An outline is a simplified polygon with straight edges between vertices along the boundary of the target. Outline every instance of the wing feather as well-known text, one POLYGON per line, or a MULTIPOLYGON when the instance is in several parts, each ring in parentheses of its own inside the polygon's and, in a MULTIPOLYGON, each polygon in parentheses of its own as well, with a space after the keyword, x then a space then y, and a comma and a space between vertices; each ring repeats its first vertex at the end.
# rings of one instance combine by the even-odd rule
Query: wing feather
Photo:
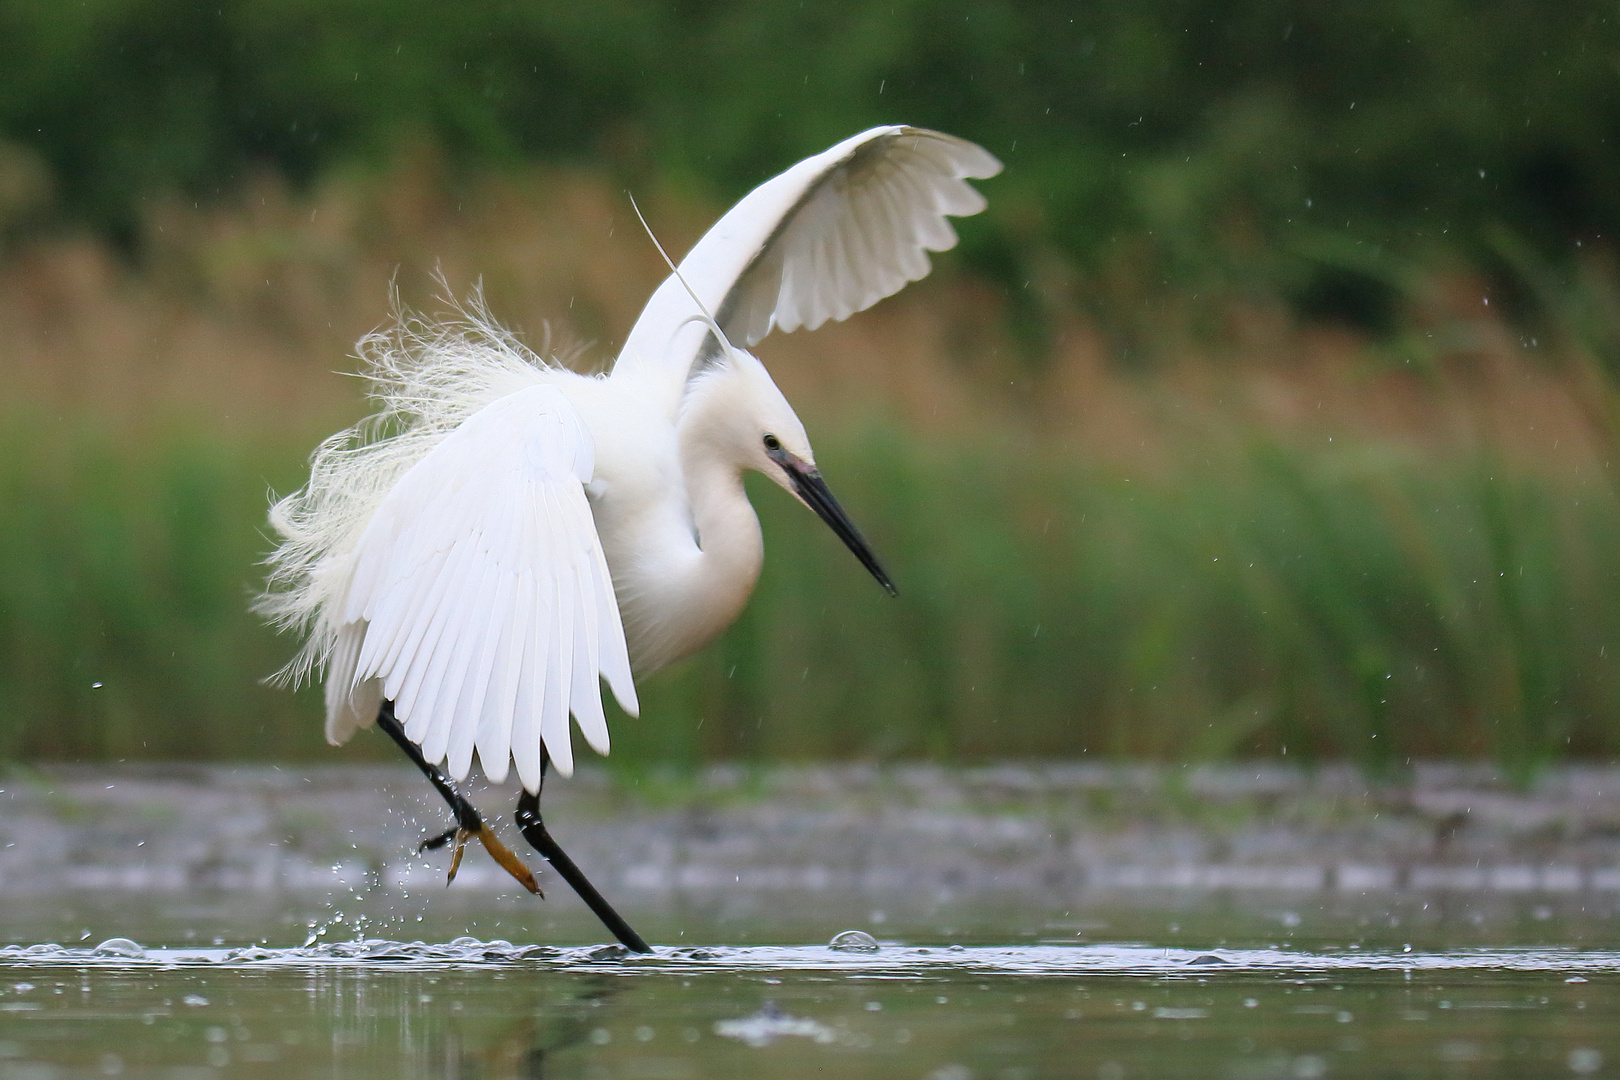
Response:
POLYGON ((511 608, 505 598, 509 591, 508 584, 510 575, 491 560, 490 567, 485 620, 472 651, 457 699, 451 739, 446 756, 447 766, 452 775, 466 775, 469 771, 479 731, 485 700, 489 693, 502 629, 511 608))
MULTIPOLYGON (((752 191, 716 223, 680 263, 681 274, 737 346, 753 346, 774 328, 815 328, 866 308, 929 272, 928 252, 948 250, 958 240, 946 217, 977 214, 987 201, 967 180, 993 177, 1002 167, 995 157, 971 142, 930 130, 891 125, 866 131, 798 164, 752 191)), ((682 327, 698 310, 673 274, 653 295, 626 340, 613 374, 615 378, 652 378, 676 410, 698 345, 671 347, 682 327)))
POLYGON ((413 631, 401 659, 408 662, 395 702, 397 714, 412 739, 419 743, 427 725, 427 717, 416 710, 415 706, 424 684, 431 675, 432 664, 445 623, 457 611, 450 585, 459 579, 467 545, 457 542, 446 557, 425 608, 415 614, 420 630, 413 631))
POLYGON ((435 582, 447 553, 441 552, 435 556, 433 567, 422 567, 415 576, 403 583, 392 583, 381 601, 368 606, 370 613, 351 620, 350 624, 366 626, 357 674, 357 678, 371 678, 386 667, 391 669, 404 647, 414 625, 410 617, 425 601, 435 582))
POLYGON ((329 664, 329 674, 325 690, 325 701, 329 714, 337 714, 357 681, 355 675, 363 637, 361 628, 351 623, 338 635, 329 664))
MULTIPOLYGON (((550 576, 550 584, 555 598, 551 624, 548 628, 554 639, 547 656, 547 687, 546 702, 541 722, 541 734, 546 749, 562 775, 572 775, 573 759, 568 723, 573 688, 571 678, 576 648, 575 631, 577 619, 575 590, 569 573, 555 573, 550 576)), ((546 507, 548 520, 555 521, 558 517, 556 505, 549 499, 546 507)))
POLYGON ((550 576, 542 572, 534 575, 529 583, 524 601, 529 608, 529 631, 524 646, 519 693, 513 719, 511 755, 522 783, 531 790, 537 790, 541 779, 540 768, 544 711, 550 691, 548 661, 554 651, 552 606, 554 601, 548 594, 550 576))
POLYGON ((497 565, 483 552, 482 537, 475 534, 473 562, 468 581, 475 584, 475 594, 485 602, 479 606, 467 605, 452 642, 452 650, 439 691, 438 703, 432 708, 433 726, 423 744, 424 753, 438 752, 445 760, 452 775, 466 775, 470 764, 471 750, 476 728, 466 715, 482 696, 482 688, 469 685, 469 674, 479 660, 490 619, 489 601, 496 589, 497 565))
POLYGON ((479 607, 468 599, 480 596, 483 583, 475 536, 461 542, 467 550, 457 577, 452 583, 453 595, 462 602, 453 602, 438 637, 414 713, 407 720, 407 734, 411 733, 416 721, 422 724, 421 733, 413 736, 431 761, 441 761, 446 753, 456 703, 454 697, 459 688, 456 672, 459 667, 463 676, 473 625, 481 621, 479 607))
POLYGON ((563 773, 571 773, 570 712, 591 746, 606 753, 608 739, 599 678, 633 711, 635 704, 622 623, 584 487, 594 472, 594 451, 588 435, 561 391, 543 383, 501 398, 469 417, 406 472, 374 513, 352 555, 349 585, 335 607, 341 618, 328 675, 329 734, 362 694, 380 692, 395 701, 396 714, 429 762, 445 762, 452 777, 465 778, 475 751, 490 778, 503 779, 512 763, 530 791, 539 785, 542 746, 563 773))
POLYGON ((513 617, 497 643, 491 685, 486 695, 483 713, 479 721, 477 744, 480 763, 487 777, 493 782, 504 782, 510 762, 513 721, 521 665, 529 629, 529 613, 522 602, 523 574, 509 572, 506 577, 507 597, 513 617))
POLYGON ((851 208, 863 251, 863 272, 861 284, 863 290, 892 294, 905 284, 903 276, 892 262, 881 257, 883 253, 895 250, 910 239, 899 225, 894 209, 896 200, 893 192, 886 192, 883 197, 859 201, 851 208))
MULTIPOLYGON (((599 692, 594 692, 601 667, 600 633, 602 620, 597 605, 589 556, 567 560, 565 566, 571 577, 577 612, 573 666, 569 674, 574 717, 588 744, 599 754, 607 753, 609 746, 606 720, 599 692)), ((559 510, 576 529, 581 512, 589 513, 588 506, 582 507, 564 492, 559 499, 559 510)))

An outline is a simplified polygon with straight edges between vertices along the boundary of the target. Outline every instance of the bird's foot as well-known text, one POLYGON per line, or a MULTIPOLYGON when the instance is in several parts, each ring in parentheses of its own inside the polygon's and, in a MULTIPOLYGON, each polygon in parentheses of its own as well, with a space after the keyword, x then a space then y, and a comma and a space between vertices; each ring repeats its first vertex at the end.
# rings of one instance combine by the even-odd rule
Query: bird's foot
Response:
POLYGON ((487 824, 481 823, 479 830, 475 834, 491 857, 532 894, 538 895, 544 900, 544 895, 532 871, 508 848, 497 838, 493 831, 487 824))
POLYGON ((476 831, 460 827, 452 828, 441 834, 424 839, 418 846, 418 854, 428 850, 437 850, 452 842, 454 846, 451 865, 447 877, 447 886, 454 881, 459 869, 467 841, 476 837, 495 861, 528 891, 544 898, 544 894, 531 870, 508 848, 501 842, 488 825, 480 821, 476 831))
POLYGON ((429 850, 437 850, 456 838, 458 828, 453 827, 441 834, 423 839, 418 846, 417 855, 429 850))
POLYGON ((467 830, 459 828, 455 830, 453 855, 446 882, 447 887, 454 881, 461 863, 467 838, 471 835, 467 830))
POLYGON ((544 896, 531 870, 502 844, 468 800, 460 794, 439 768, 425 759, 418 745, 411 741, 395 714, 393 702, 385 699, 380 705, 376 723, 423 773, 451 808, 457 823, 455 827, 441 834, 424 839, 418 846, 418 855, 427 850, 435 850, 454 841, 454 851, 446 885, 455 880, 467 840, 476 836, 495 861, 531 893, 544 896))

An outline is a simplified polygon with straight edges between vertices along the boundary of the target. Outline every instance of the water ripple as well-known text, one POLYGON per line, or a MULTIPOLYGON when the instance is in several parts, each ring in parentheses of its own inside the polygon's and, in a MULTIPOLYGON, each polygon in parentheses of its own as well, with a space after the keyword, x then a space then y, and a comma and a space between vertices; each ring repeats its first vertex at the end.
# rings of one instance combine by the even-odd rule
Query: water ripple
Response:
POLYGON ((873 952, 854 953, 825 946, 658 947, 649 955, 634 955, 620 946, 561 947, 462 937, 443 944, 369 939, 293 948, 143 948, 122 938, 90 949, 49 944, 0 946, 0 968, 152 969, 156 968, 445 969, 531 967, 554 970, 608 972, 625 975, 748 972, 801 972, 913 978, 973 976, 1187 976, 1274 975, 1355 972, 1491 971, 1579 975, 1620 973, 1620 951, 1546 948, 1478 949, 1438 952, 1314 952, 1273 949, 1194 950, 1137 945, 1074 945, 917 947, 888 943, 873 952))

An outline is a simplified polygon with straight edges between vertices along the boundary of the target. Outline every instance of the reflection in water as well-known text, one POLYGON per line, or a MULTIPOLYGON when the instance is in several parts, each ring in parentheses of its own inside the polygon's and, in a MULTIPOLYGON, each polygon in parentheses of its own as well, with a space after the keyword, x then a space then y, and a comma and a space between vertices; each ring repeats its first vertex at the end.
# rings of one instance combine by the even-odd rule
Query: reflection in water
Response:
POLYGON ((567 895, 545 901, 464 879, 445 889, 442 868, 409 858, 419 830, 369 772, 208 771, 179 779, 146 770, 64 772, 5 783, 0 922, 0 949, 0 1079, 104 1075, 168 1077, 528 1077, 647 1080, 720 1077, 1029 1080, 1046 1076, 1312 1079, 1346 1076, 1604 1076, 1620 1061, 1620 830, 1620 770, 1568 770, 1526 794, 1498 789, 1469 774, 1434 773, 1398 799, 1346 777, 1216 771, 1192 776, 1169 802, 1157 771, 1001 768, 974 772, 821 770, 770 774, 764 801, 708 778, 667 806, 588 778, 575 785, 569 823, 659 950, 642 958, 601 942, 601 926, 567 895))
POLYGON ((530 1078, 887 1077, 1012 1080, 1044 1076, 1298 1078, 1400 1075, 1595 1075, 1620 1058, 1620 953, 1522 949, 1379 953, 1119 947, 940 948, 885 945, 875 954, 816 947, 661 949, 652 958, 464 940, 451 944, 364 942, 299 949, 145 950, 140 958, 87 948, 12 948, 0 953, 0 1076, 116 1075, 205 1076, 486 1077, 530 1078))

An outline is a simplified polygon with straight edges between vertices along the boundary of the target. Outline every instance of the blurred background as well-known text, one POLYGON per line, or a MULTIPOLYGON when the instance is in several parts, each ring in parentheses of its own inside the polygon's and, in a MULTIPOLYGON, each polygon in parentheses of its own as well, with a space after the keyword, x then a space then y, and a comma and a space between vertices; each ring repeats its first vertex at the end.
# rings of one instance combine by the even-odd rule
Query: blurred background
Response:
POLYGON ((645 685, 641 720, 616 719, 614 769, 731 759, 1348 758, 1381 770, 1436 756, 1489 758, 1525 774, 1559 757, 1611 758, 1620 747, 1620 265, 1620 38, 1613 4, 1372 0, 1353 5, 1281 0, 1030 2, 429 2, 425 0, 0 0, 0 760, 394 759, 383 739, 325 748, 317 694, 261 684, 295 650, 247 611, 263 576, 268 498, 299 486, 315 442, 368 411, 351 344, 387 318, 391 283, 411 306, 439 311, 435 270, 461 295, 481 280, 494 313, 533 346, 604 367, 664 270, 629 209, 629 190, 677 256, 746 190, 805 156, 877 122, 932 126, 983 143, 1007 165, 932 276, 848 323, 769 339, 757 349, 807 424, 824 470, 901 589, 889 601, 824 528, 768 483, 752 487, 769 551, 755 599, 723 642, 645 685))

